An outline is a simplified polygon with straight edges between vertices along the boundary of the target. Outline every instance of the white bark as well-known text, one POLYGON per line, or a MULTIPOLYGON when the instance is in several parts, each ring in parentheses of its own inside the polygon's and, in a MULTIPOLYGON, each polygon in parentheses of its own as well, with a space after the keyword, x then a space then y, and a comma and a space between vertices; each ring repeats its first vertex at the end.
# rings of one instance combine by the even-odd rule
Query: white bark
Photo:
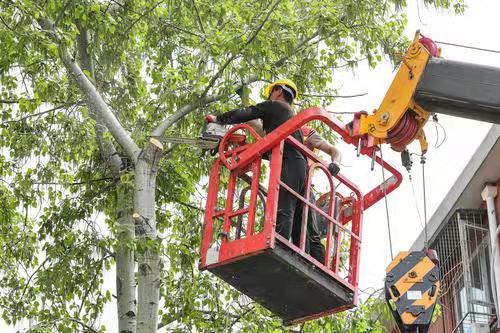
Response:
POLYGON ((95 110, 115 139, 134 162, 136 160, 140 150, 128 133, 119 122, 107 105, 100 94, 92 83, 85 75, 82 70, 70 55, 68 51, 61 41, 52 22, 46 18, 42 18, 38 20, 40 25, 50 36, 57 44, 59 48, 60 55, 64 65, 73 76, 83 94, 86 98, 87 102, 93 106, 95 110))
MULTIPOLYGON (((136 333, 136 301, 135 266, 134 253, 130 249, 135 236, 135 228, 132 216, 133 205, 132 198, 132 188, 118 182, 116 189, 117 193, 116 216, 118 224, 117 245, 115 249, 116 271, 116 289, 117 301, 118 329, 119 333, 136 333)), ((104 134, 107 130, 94 106, 91 103, 89 106, 90 116, 95 120, 94 129, 100 152, 103 159, 111 172, 113 178, 119 179, 122 165, 121 159, 118 155, 114 144, 104 138, 104 134)), ((96 82, 93 60, 89 52, 89 34, 86 28, 78 26, 80 33, 77 40, 80 65, 82 69, 88 70, 94 82, 96 82)))
MULTIPOLYGON (((225 96, 223 95, 216 95, 214 96, 210 96, 203 98, 197 102, 190 103, 184 106, 175 113, 163 121, 152 133, 152 137, 161 137, 167 129, 193 111, 199 107, 208 104, 212 103, 221 99, 225 96)), ((260 80, 261 79, 253 75, 252 77, 240 84, 234 87, 235 91, 239 89, 243 86, 260 80)))
POLYGON ((144 248, 137 253, 138 265, 138 295, 137 318, 137 333, 149 333, 157 331, 160 288, 160 279, 161 261, 156 246, 158 241, 157 236, 155 208, 155 196, 157 169, 162 152, 162 148, 161 143, 157 140, 151 139, 150 143, 141 153, 137 161, 135 171, 134 208, 134 216, 136 223, 136 234, 138 241, 144 248))
MULTIPOLYGON (((118 224, 117 245, 115 249, 116 273, 116 284, 118 327, 119 333, 136 333, 136 317, 137 309, 135 271, 135 263, 134 252, 129 249, 135 237, 135 224, 132 217, 133 205, 133 189, 123 184, 119 183, 116 189, 117 193, 116 215, 118 224)), ((114 145, 110 142, 103 139, 102 134, 103 125, 96 124, 95 128, 99 143, 101 147, 102 154, 114 177, 119 177, 121 163, 121 159, 116 153, 114 145)))
MULTIPOLYGON (((122 166, 121 158, 118 155, 115 147, 112 142, 104 139, 104 133, 108 131, 100 116, 98 111, 94 107, 92 104, 89 108, 91 118, 95 121, 94 128, 101 155, 103 159, 109 168, 114 178, 118 178, 120 174, 120 170, 122 166)), ((94 73, 94 63, 88 49, 89 47, 89 34, 86 28, 79 27, 80 34, 77 41, 78 47, 78 51, 80 58, 81 68, 89 71, 94 81, 96 81, 94 73)))
POLYGON ((135 236, 135 225, 132 216, 133 205, 132 204, 132 189, 123 185, 119 185, 117 189, 117 212, 119 228, 118 237, 118 245, 116 249, 116 284, 118 323, 119 333, 136 333, 136 296, 135 267, 134 253, 130 249, 135 236))

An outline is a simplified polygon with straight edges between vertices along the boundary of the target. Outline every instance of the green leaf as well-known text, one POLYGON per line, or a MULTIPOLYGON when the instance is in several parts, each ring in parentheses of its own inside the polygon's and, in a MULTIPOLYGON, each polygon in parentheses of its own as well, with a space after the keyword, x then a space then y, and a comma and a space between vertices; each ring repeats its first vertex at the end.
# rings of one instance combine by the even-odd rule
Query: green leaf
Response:
POLYGON ((100 7, 98 3, 93 3, 91 6, 91 10, 95 13, 96 13, 100 11, 100 7))
MULTIPOLYGON (((155 127, 190 103, 199 103, 201 95, 221 97, 209 105, 201 104, 168 129, 166 136, 197 138, 203 123, 203 115, 217 110, 222 112, 258 101, 263 82, 285 77, 293 79, 303 93, 336 95, 332 88, 339 67, 355 68, 365 57, 373 67, 385 56, 396 62, 408 43, 402 36, 407 22, 404 1, 283 0, 270 12, 273 5, 268 1, 242 0, 144 1, 74 1, 50 0, 41 3, 32 1, 4 2, 0 3, 0 99, 19 102, 1 105, 0 148, 0 244, 4 250, 0 266, 1 287, 0 305, 7 310, 1 315, 9 325, 34 317, 37 322, 52 323, 45 331, 88 331, 76 319, 87 325, 104 322, 103 308, 114 296, 102 285, 118 259, 117 253, 133 253, 135 262, 140 254, 159 254, 162 267, 159 280, 163 315, 159 317, 173 330, 189 332, 217 331, 280 332, 285 329, 277 318, 215 277, 197 270, 204 214, 195 208, 203 205, 211 157, 192 147, 166 145, 164 154, 147 154, 147 145, 155 127), (146 162, 159 157, 159 166, 148 175, 148 182, 156 184, 154 196, 148 219, 158 235, 157 239, 138 238, 141 224, 131 218, 138 204, 135 168, 139 162, 125 153, 122 140, 111 135, 110 115, 96 115, 95 100, 71 70, 76 64, 92 82, 114 117, 141 150, 146 162), (260 80, 247 85, 238 96, 233 88, 234 83, 254 77, 260 80), (47 18, 55 24, 55 31, 40 30, 40 18, 47 18)), ((374 311, 385 311, 376 301, 368 301, 356 309, 305 324, 303 332, 333 331, 381 331, 382 321, 373 318, 374 311)), ((465 9, 463 0, 424 0, 425 5, 439 9, 448 8, 459 13, 465 9)), ((330 104, 333 98, 303 98, 301 107, 330 104)), ((106 327, 95 324, 95 331, 104 331, 106 327)), ((320 127, 319 131, 333 141, 326 130, 320 127)), ((342 243, 344 253, 348 244, 342 243)))

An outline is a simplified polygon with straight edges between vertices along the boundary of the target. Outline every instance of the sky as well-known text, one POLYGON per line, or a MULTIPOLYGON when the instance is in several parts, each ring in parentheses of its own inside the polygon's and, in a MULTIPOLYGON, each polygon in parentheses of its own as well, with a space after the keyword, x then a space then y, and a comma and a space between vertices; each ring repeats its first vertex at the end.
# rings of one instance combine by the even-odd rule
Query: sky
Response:
MULTIPOLYGON (((439 121, 446 131, 446 139, 438 149, 433 148, 436 140, 441 141, 445 137, 441 129, 436 139, 436 130, 432 124, 427 125, 426 132, 430 146, 426 161, 427 217, 430 218, 455 181, 486 134, 491 125, 486 123, 440 115, 439 121)), ((422 4, 417 8, 417 1, 408 1, 408 24, 404 34, 411 39, 417 29, 433 40, 491 49, 500 50, 500 39, 496 34, 500 29, 500 21, 497 16, 500 11, 500 1, 496 0, 469 1, 469 6, 463 16, 456 16, 444 11, 427 10, 422 4)), ((405 170, 401 167, 399 155, 386 146, 384 150, 384 159, 399 169, 405 175, 402 185, 388 196, 388 208, 391 228, 393 252, 394 256, 400 251, 408 250, 423 228, 423 222, 419 220, 416 204, 423 216, 422 179, 419 161, 415 159, 412 172, 415 196, 405 170)), ((367 93, 366 96, 349 99, 338 99, 328 109, 339 112, 370 111, 378 107, 395 74, 392 64, 386 59, 373 70, 364 63, 355 70, 338 73, 334 79, 340 95, 367 93)), ((391 261, 387 228, 387 220, 384 202, 381 201, 365 212, 363 225, 360 276, 360 289, 382 288, 385 268, 391 261)), ((381 169, 370 170, 370 162, 368 158, 357 157, 353 146, 340 143, 338 147, 343 153, 342 172, 350 178, 365 191, 382 181, 381 169)), ((443 58, 500 67, 500 54, 481 52, 441 44, 443 58)), ((117 332, 116 306, 113 302, 106 306, 102 321, 110 332, 117 332)), ((108 276, 105 287, 114 290, 114 270, 108 276)), ((14 332, 21 327, 14 328, 6 326, 0 322, 0 332, 14 332)), ((414 152, 418 152, 418 146, 412 146, 414 152)), ((345 115, 344 120, 349 121, 349 115, 345 115)))

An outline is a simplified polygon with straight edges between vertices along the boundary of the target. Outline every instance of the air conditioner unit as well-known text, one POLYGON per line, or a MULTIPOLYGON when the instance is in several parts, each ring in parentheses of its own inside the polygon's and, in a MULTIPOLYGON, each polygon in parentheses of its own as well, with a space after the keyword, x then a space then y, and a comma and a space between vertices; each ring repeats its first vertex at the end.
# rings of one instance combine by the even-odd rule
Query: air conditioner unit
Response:
POLYGON ((466 327, 465 326, 464 333, 490 333, 490 330, 488 324, 484 323, 471 323, 470 326, 466 327))

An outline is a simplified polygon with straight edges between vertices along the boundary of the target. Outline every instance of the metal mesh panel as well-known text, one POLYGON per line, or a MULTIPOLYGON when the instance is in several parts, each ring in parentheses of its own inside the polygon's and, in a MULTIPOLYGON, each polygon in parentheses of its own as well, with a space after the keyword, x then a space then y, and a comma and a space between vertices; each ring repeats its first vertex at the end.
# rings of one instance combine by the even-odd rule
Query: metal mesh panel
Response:
POLYGON ((440 259, 440 272, 442 279, 442 292, 440 302, 442 309, 443 317, 434 325, 441 327, 441 331, 452 332, 468 332, 475 323, 488 323, 494 312, 494 306, 491 291, 490 274, 488 224, 485 210, 481 209, 475 210, 460 210, 455 211, 444 227, 435 238, 431 245, 437 252, 440 259))

